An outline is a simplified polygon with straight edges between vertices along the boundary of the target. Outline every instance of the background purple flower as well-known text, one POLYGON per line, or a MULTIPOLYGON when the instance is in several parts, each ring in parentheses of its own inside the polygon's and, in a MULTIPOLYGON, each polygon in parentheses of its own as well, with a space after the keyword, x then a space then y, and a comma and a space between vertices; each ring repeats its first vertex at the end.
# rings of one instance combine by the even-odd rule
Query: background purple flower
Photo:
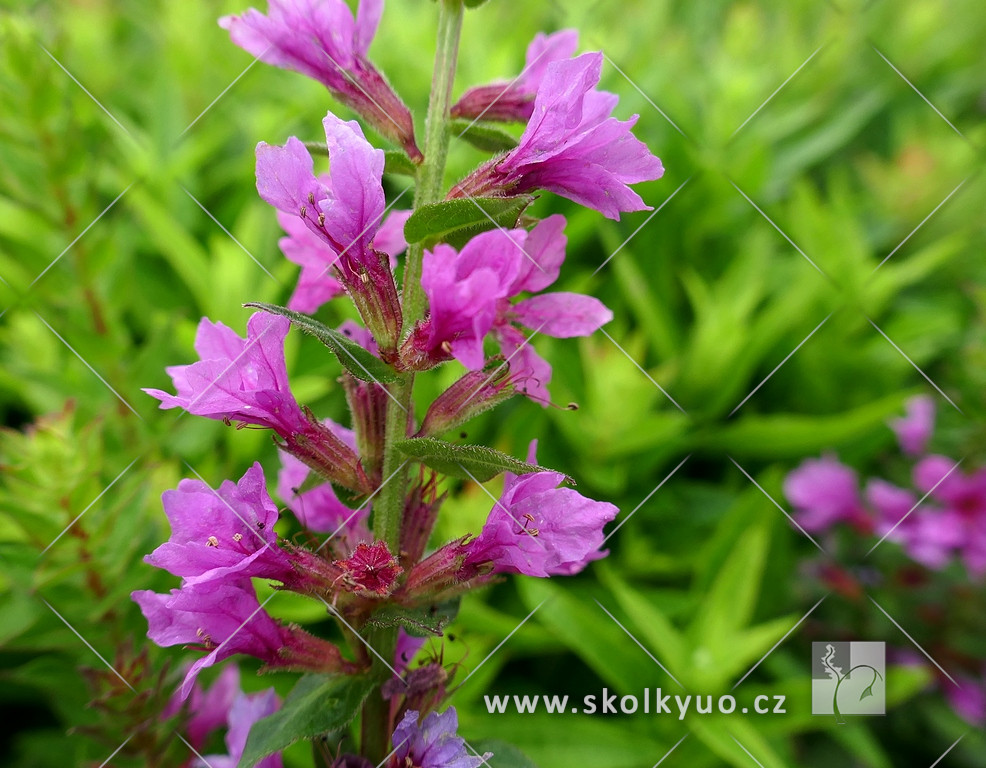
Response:
POLYGON ((827 455, 819 459, 808 459, 787 476, 784 482, 784 493, 795 508, 795 519, 807 532, 824 532, 837 523, 844 522, 861 522, 867 520, 863 514, 856 473, 833 456, 827 455))
POLYGON ((933 398, 926 396, 920 396, 909 399, 906 405, 906 416, 889 422, 896 435, 901 449, 904 453, 913 456, 918 456, 924 453, 928 442, 934 430, 935 416, 935 404, 933 398))
MULTIPOLYGON (((226 664, 209 688, 204 688, 196 681, 187 700, 187 718, 184 730, 190 744, 198 751, 204 748, 210 735, 221 727, 227 724, 229 711, 236 697, 241 693, 239 668, 234 664, 226 664)), ((184 702, 176 691, 162 715, 162 719, 178 714, 184 702)))

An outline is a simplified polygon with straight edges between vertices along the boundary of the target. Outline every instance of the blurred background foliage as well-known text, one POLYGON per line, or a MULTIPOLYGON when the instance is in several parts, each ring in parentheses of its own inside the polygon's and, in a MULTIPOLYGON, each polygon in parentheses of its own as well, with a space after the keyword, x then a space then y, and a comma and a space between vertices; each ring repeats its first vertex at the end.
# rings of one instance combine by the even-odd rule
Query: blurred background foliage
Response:
MULTIPOLYGON (((518 400, 476 420, 467 437, 523 456, 530 439, 539 438, 539 460, 577 477, 583 494, 616 502, 623 513, 608 559, 574 580, 513 579, 465 601, 454 635, 431 647, 466 675, 537 606, 542 606, 452 698, 469 740, 494 736, 517 744, 544 768, 580 764, 609 768, 653 765, 688 732, 667 765, 802 766, 929 766, 967 729, 920 669, 895 667, 888 679, 889 717, 838 725, 810 714, 810 641, 856 636, 907 649, 910 642, 861 595, 833 595, 789 636, 788 632, 824 593, 811 565, 816 553, 763 492, 784 505, 780 481, 801 459, 831 450, 862 471, 885 471, 894 440, 885 423, 911 394, 927 391, 939 398, 945 447, 975 464, 985 453, 984 267, 986 182, 979 173, 986 138, 985 19, 977 2, 807 0, 689 3, 652 0, 519 3, 491 0, 466 18, 457 88, 517 74, 534 33, 575 26, 583 49, 606 51, 603 87, 621 94, 619 116, 640 115, 636 133, 665 161, 667 175, 639 190, 657 212, 626 215, 618 224, 545 195, 535 210, 568 215, 569 254, 558 288, 594 293, 614 310, 615 320, 590 340, 534 340, 554 366, 553 409, 518 400), (670 716, 486 715, 484 693, 639 693, 644 685, 675 686, 646 653, 654 654, 691 692, 724 693, 780 640, 784 641, 736 691, 787 694, 789 715, 678 720, 670 716), (933 391, 914 364, 945 390, 961 414, 933 391)), ((317 83, 259 64, 231 44, 215 18, 245 8, 240 2, 16 1, 0 12, 0 401, 6 428, 0 436, 0 706, 5 712, 0 748, 11 766, 99 765, 130 736, 111 764, 136 765, 140 748, 175 766, 190 755, 154 715, 171 688, 177 653, 149 647, 130 590, 173 586, 139 559, 168 535, 158 495, 186 475, 217 484, 261 456, 273 481, 276 453, 266 435, 158 410, 139 388, 167 385, 164 366, 191 361, 195 326, 203 314, 244 331, 247 299, 285 303, 297 271, 277 252, 277 221, 253 189, 253 148, 259 140, 316 139, 329 99, 317 83), (101 661, 127 671, 128 690, 101 661)), ((371 54, 420 118, 430 79, 434 7, 424 0, 391 0, 371 54)), ((288 363, 298 398, 324 416, 343 417, 337 367, 316 343, 291 334, 288 363)), ((457 485, 439 536, 476 531, 490 505, 481 488, 457 485)), ((880 579, 881 559, 860 561, 882 604, 906 611, 906 588, 880 579)), ((986 741, 978 730, 948 753, 950 766, 985 766, 986 741)), ((484 157, 466 144, 452 145, 450 183, 484 157)), ((275 615, 318 622, 318 612, 285 598, 275 615)), ((451 367, 420 387, 422 406, 456 375, 451 367)), ((407 188, 405 178, 387 178, 391 199, 407 188)), ((243 676, 250 688, 291 682, 243 676)), ((289 764, 305 766, 306 750, 294 749, 289 764)), ((986 655, 980 636, 961 641, 986 655)), ((982 588, 967 598, 982 612, 982 588)))

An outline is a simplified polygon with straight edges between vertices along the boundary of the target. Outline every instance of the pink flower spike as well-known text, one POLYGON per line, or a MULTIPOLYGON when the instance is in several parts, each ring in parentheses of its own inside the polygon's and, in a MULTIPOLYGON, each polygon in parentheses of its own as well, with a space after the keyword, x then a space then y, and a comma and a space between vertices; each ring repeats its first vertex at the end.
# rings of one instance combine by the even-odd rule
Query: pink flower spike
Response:
POLYGON ((924 454, 928 442, 934 430, 935 416, 935 404, 933 398, 926 396, 918 396, 906 401, 906 416, 891 421, 890 425, 897 437, 901 450, 911 456, 918 456, 924 454))
POLYGON ((547 73, 548 65, 556 61, 571 58, 578 46, 578 32, 569 28, 550 35, 538 33, 527 49, 526 64, 520 75, 512 81, 495 83, 469 89, 451 109, 451 117, 457 119, 524 122, 531 118, 538 89, 547 73))
POLYGON ((546 189, 595 210, 612 219, 618 219, 621 212, 646 210, 650 207, 627 185, 662 178, 664 166, 631 132, 637 117, 622 122, 610 116, 619 98, 615 95, 595 90, 600 78, 603 57, 601 53, 588 53, 574 59, 552 62, 538 90, 532 116, 516 148, 484 164, 451 190, 448 198, 516 195, 538 189, 546 189))
MULTIPOLYGON (((491 562, 496 573, 520 573, 533 576, 570 575, 580 572, 591 562, 607 555, 602 549, 604 525, 614 519, 619 510, 614 505, 589 499, 569 488, 557 488, 565 476, 555 472, 538 472, 519 476, 507 472, 502 495, 489 514, 487 521, 478 537, 465 545, 467 570, 482 563, 491 562)), ((531 444, 528 461, 536 463, 536 441, 531 444)))
POLYGON ((219 19, 220 26, 228 30, 234 43, 268 64, 301 73, 321 83, 341 102, 360 114, 382 135, 403 147, 413 161, 420 162, 422 156, 415 143, 412 116, 397 94, 367 59, 367 53, 378 26, 383 7, 383 0, 361 0, 355 20, 345 0, 270 0, 267 17, 252 8, 241 15, 225 16, 219 19))

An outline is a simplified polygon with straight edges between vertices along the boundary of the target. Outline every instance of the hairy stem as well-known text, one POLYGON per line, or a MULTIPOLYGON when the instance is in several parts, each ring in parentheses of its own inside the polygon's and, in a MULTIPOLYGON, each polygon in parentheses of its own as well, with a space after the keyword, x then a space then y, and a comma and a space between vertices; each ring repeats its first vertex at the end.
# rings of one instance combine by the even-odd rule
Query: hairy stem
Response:
MULTIPOLYGON (((464 9, 463 0, 439 0, 439 20, 434 74, 425 127, 424 160, 417 171, 414 209, 441 200, 448 145, 449 111, 464 9)), ((374 502, 373 525, 375 537, 384 541, 393 553, 399 554, 402 521, 409 474, 405 461, 394 448, 395 443, 406 438, 414 426, 413 374, 407 374, 389 387, 391 398, 387 409, 382 467, 382 486, 374 502)), ((390 752, 389 702, 383 699, 378 688, 370 693, 363 709, 361 731, 362 753, 375 765, 390 752)), ((423 249, 418 244, 407 251, 402 301, 404 330, 409 331, 425 314, 425 298, 420 284, 423 249)), ((397 633, 395 629, 375 629, 366 639, 383 658, 393 658, 397 633)), ((378 659, 374 664, 381 668, 381 677, 391 674, 378 659)))
MULTIPOLYGON (((440 0, 440 11, 434 72, 425 129, 425 159, 417 172, 414 208, 437 202, 442 198, 444 176, 449 140, 448 125, 452 91, 464 10, 462 0, 440 0)), ((425 302, 421 284, 421 266, 423 249, 419 244, 408 248, 405 272, 402 303, 406 328, 411 328, 424 314, 425 302)))

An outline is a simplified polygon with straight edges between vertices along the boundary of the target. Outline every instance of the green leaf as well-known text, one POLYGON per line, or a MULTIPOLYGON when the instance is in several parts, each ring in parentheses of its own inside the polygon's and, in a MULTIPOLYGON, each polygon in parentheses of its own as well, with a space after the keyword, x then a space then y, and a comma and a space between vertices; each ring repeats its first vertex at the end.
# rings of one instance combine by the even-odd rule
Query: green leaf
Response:
POLYGON ((450 123, 449 128, 451 135, 464 140, 481 150, 492 152, 502 152, 515 148, 517 144, 517 139, 507 131, 497 126, 487 123, 463 120, 455 120, 450 123))
POLYGON ((507 198, 474 198, 449 200, 421 207, 414 212, 405 224, 404 235, 409 244, 422 243, 426 248, 442 241, 460 249, 474 235, 499 227, 510 228, 515 227, 521 214, 535 198, 528 195, 507 198))
POLYGON ((486 3, 489 0, 465 0, 464 4, 468 8, 476 8, 486 3))
POLYGON ((620 579, 615 570, 604 562, 597 567, 600 578, 632 621, 636 631, 634 636, 639 636, 642 642, 655 651, 657 655, 673 674, 680 675, 689 663, 689 644, 654 600, 637 591, 620 579))
POLYGON ((746 626, 752 616, 759 594, 759 588, 767 558, 768 546, 768 533, 762 524, 750 529, 740 537, 704 598, 691 627, 691 634, 694 641, 708 646, 731 644, 738 632, 746 626))
POLYGON ((417 438, 397 442, 394 447, 405 457, 423 464, 434 470, 453 477, 465 479, 474 479, 480 482, 486 482, 501 473, 507 471, 519 474, 554 471, 538 465, 530 464, 488 447, 472 445, 457 445, 433 438, 417 438))
POLYGON ((857 441, 879 429, 885 429, 886 420, 900 411, 902 398, 898 395, 892 395, 837 415, 810 416, 792 414, 746 415, 734 424, 721 428, 707 444, 735 456, 789 461, 792 457, 809 456, 857 441))
POLYGON ((251 302, 243 305, 288 318, 293 325, 314 336, 332 351, 337 357, 342 365, 354 376, 364 381, 383 383, 397 381, 398 375, 392 368, 341 332, 330 328, 311 317, 277 305, 258 302, 251 302))
POLYGON ((403 626, 409 634, 419 637, 430 635, 442 636, 444 628, 455 618, 459 609, 459 599, 420 606, 403 606, 394 604, 388 605, 372 614, 367 620, 368 624, 381 627, 403 626))
POLYGON ((300 739, 312 739, 322 734, 344 728, 353 720, 366 697, 375 685, 369 676, 327 676, 310 674, 300 679, 277 712, 256 722, 251 729, 238 768, 251 768, 264 757, 286 748, 300 739))
POLYGON ((537 768, 536 764, 519 749, 517 746, 492 738, 469 743, 479 756, 491 751, 493 757, 484 762, 492 768, 537 768))
POLYGON ((659 684, 659 669, 642 655, 615 651, 633 643, 625 634, 593 601, 592 594, 572 586, 560 587, 550 579, 518 579, 515 583, 529 610, 537 607, 536 620, 545 626, 563 642, 608 685, 620 691, 638 690, 643 683, 659 684))
POLYGON ((384 169, 385 173, 415 177, 417 172, 417 167, 405 153, 399 150, 387 150, 385 153, 385 164, 384 169))

